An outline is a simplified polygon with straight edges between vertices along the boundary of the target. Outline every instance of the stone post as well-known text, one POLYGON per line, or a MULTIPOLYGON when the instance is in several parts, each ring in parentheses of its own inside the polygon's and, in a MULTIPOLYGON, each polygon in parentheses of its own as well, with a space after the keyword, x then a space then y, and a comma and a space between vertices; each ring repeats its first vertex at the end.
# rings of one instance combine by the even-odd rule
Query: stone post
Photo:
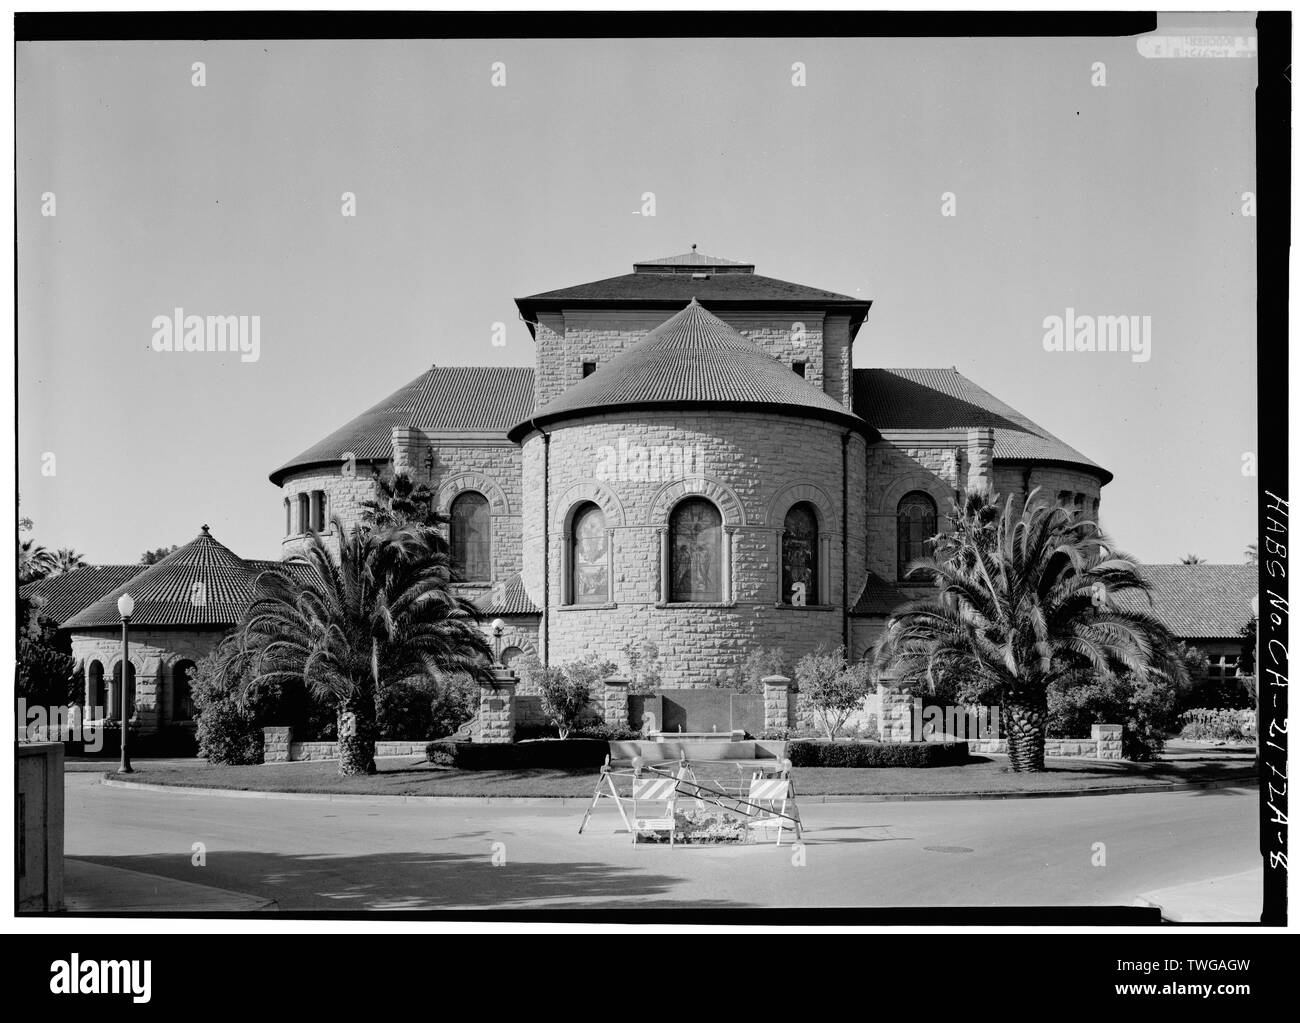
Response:
POLYGON ((493 668, 494 683, 480 685, 477 741, 485 743, 509 743, 514 741, 516 706, 515 694, 518 681, 517 676, 507 668, 493 668))
POLYGON ((611 677, 605 680, 603 692, 603 716, 606 727, 613 729, 624 729, 628 727, 629 714, 628 709, 629 678, 611 677))
POLYGON ((264 740, 263 763, 287 762, 291 760, 292 730, 289 726, 271 726, 262 728, 264 740))
POLYGON ((792 727, 792 721, 794 717, 791 713, 790 703, 791 695, 791 678, 779 675, 762 677, 764 704, 764 730, 786 729, 792 727))
POLYGON ((911 694, 878 683, 877 692, 879 703, 879 733, 882 742, 904 742, 913 741, 921 737, 914 734, 914 702, 911 694))
POLYGON ((992 456, 994 443, 993 428, 978 427, 967 430, 967 447, 968 467, 966 488, 969 493, 984 492, 992 492, 992 456))
POLYGON ((1117 760, 1122 759, 1122 738, 1123 726, 1118 724, 1104 724, 1093 724, 1091 732, 1092 738, 1097 744, 1097 758, 1103 760, 1117 760))

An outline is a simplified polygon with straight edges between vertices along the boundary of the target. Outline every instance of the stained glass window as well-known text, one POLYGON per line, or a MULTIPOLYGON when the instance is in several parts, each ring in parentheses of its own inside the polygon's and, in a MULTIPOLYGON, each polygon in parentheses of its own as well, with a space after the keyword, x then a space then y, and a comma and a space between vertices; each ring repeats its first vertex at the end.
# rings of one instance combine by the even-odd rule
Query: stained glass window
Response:
POLYGON ((782 544, 782 602, 796 606, 816 604, 818 600, 817 560, 818 556, 818 534, 816 512, 811 504, 804 502, 793 505, 785 516, 782 544))
POLYGON ((906 576, 907 566, 915 560, 932 554, 932 541, 937 531, 937 508, 932 498, 921 492, 911 492, 903 497, 898 506, 897 522, 898 577, 902 581, 906 576))
POLYGON ((458 496, 451 504, 450 543, 452 564, 460 581, 485 581, 491 579, 490 556, 490 518, 488 501, 483 495, 472 491, 468 491, 458 496))
POLYGON ((690 498, 678 504, 671 514, 669 526, 670 560, 670 600, 674 602, 718 602, 722 600, 721 567, 722 522, 720 513, 712 503, 702 498, 690 498))
POLYGON ((609 539, 603 512, 596 504, 585 504, 574 516, 572 547, 572 604, 604 604, 610 601, 608 550, 609 539))

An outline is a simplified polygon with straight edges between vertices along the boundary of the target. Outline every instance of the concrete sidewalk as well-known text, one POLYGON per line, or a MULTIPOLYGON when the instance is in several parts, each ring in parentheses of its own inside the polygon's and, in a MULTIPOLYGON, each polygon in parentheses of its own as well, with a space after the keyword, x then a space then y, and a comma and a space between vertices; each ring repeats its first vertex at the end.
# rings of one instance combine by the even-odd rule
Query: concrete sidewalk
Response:
POLYGON ((273 900, 151 874, 109 866, 65 856, 65 904, 68 913, 146 913, 155 914, 246 913, 279 909, 273 900))
POLYGON ((1135 900, 1136 905, 1157 907, 1166 921, 1179 923, 1258 923, 1262 909, 1263 866, 1250 871, 1146 892, 1135 900))

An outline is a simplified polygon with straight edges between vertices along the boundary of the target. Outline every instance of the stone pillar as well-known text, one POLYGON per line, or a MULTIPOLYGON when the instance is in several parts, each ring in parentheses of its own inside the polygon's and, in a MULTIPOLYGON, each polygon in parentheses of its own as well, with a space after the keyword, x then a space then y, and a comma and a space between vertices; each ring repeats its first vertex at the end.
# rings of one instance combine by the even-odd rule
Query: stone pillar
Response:
POLYGON ((967 449, 968 467, 966 488, 969 493, 983 492, 988 493, 992 491, 992 457, 994 440, 992 428, 978 427, 967 430, 967 449))
POLYGON ((613 677, 605 679, 603 693, 603 716, 606 727, 614 729, 623 729, 628 727, 628 705, 629 679, 620 677, 613 677))
POLYGON ((493 684, 480 684, 477 741, 485 743, 509 743, 514 741, 515 725, 517 676, 507 668, 494 668, 492 672, 494 677, 493 684))
POLYGON ((1097 744, 1097 758, 1103 760, 1117 760, 1122 759, 1122 738, 1123 726, 1118 724, 1106 724, 1093 724, 1091 732, 1092 738, 1097 744))
POLYGON ((762 678, 764 705, 764 730, 790 729, 793 718, 790 707, 791 687, 791 678, 779 675, 773 675, 762 678))
POLYGON ((879 733, 882 742, 904 742, 913 741, 919 737, 914 734, 914 702, 911 694, 878 683, 877 694, 879 702, 879 733))
POLYGON ((263 763, 270 763, 287 762, 291 760, 292 728, 287 726, 271 726, 262 728, 264 738, 263 763))

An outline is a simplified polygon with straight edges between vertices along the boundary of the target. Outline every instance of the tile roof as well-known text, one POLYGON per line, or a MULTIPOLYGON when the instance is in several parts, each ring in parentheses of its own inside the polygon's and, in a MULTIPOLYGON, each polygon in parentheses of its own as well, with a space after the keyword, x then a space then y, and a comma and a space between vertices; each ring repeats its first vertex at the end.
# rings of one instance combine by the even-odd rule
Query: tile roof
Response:
POLYGON ((63 574, 48 577, 22 587, 21 596, 34 598, 40 605, 40 614, 60 625, 91 604, 146 570, 147 565, 120 565, 85 566, 63 574))
POLYGON ((1100 475, 1102 484, 1110 482, 1112 474, 953 369, 943 368, 888 369, 854 369, 854 412, 878 430, 934 430, 992 426, 994 433, 994 458, 1005 461, 1063 463, 1086 467, 1100 475))
POLYGON ((195 539, 100 597, 63 623, 63 627, 72 631, 116 627, 121 624, 116 602, 123 592, 129 592, 136 604, 131 623, 137 626, 228 626, 237 623, 254 598, 256 578, 263 571, 280 563, 263 561, 245 561, 214 539, 205 526, 195 539))
POLYGON ((520 574, 515 574, 502 583, 493 588, 488 598, 479 605, 482 614, 489 617, 508 615, 530 615, 539 614, 540 610, 528 597, 520 574))
POLYGON ((900 605, 912 599, 892 583, 873 573, 869 573, 849 613, 853 615, 876 616, 887 616, 900 605))
POLYGON ((1250 601, 1259 591, 1259 570, 1257 566, 1226 564, 1155 564, 1140 566, 1140 570, 1152 587, 1150 607, 1141 594, 1129 593, 1118 597, 1121 606, 1149 610, 1177 636, 1185 640, 1235 639, 1251 619, 1250 601))
POLYGON ((352 451, 359 462, 391 459, 393 426, 432 430, 463 431, 504 431, 529 415, 533 405, 533 369, 529 367, 434 367, 270 473, 270 480, 279 486, 293 470, 339 464, 344 452, 352 451))
POLYGON ((748 406, 772 412, 829 420, 868 432, 867 425, 826 394, 784 365, 692 299, 689 304, 583 380, 573 385, 509 431, 515 441, 527 433, 533 422, 541 424, 596 411, 653 407, 748 406))
POLYGON ((532 321, 539 310, 587 306, 650 308, 677 308, 694 297, 713 308, 789 308, 834 309, 851 314, 860 325, 872 303, 868 300, 750 273, 720 272, 700 279, 689 273, 646 272, 642 271, 519 298, 515 301, 526 321, 532 321))
POLYGON ((752 273, 755 268, 754 264, 718 257, 709 256, 699 252, 693 246, 692 251, 673 256, 641 261, 634 264, 633 268, 636 273, 692 272, 695 268, 706 267, 722 273, 752 273))

